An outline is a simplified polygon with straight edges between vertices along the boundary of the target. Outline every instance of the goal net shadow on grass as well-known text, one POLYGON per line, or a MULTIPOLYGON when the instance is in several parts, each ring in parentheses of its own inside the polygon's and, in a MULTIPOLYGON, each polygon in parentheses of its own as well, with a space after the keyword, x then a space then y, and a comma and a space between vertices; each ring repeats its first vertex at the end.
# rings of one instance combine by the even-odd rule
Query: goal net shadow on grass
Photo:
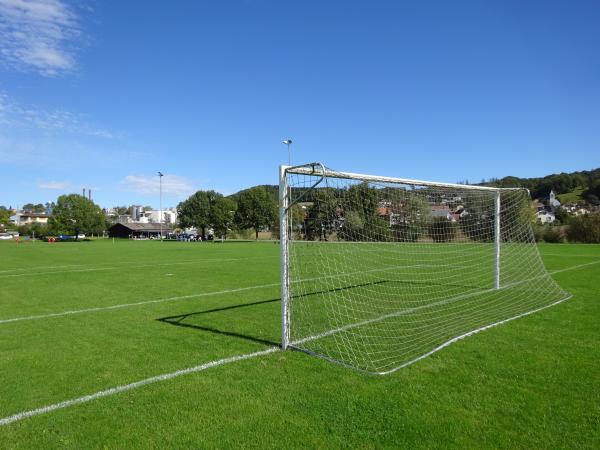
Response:
POLYGON ((283 347, 289 346, 365 372, 383 374, 408 365, 457 338, 552 305, 569 298, 550 276, 544 267, 533 237, 529 192, 523 189, 499 189, 375 177, 331 171, 319 164, 283 169, 280 186, 282 246, 283 347))

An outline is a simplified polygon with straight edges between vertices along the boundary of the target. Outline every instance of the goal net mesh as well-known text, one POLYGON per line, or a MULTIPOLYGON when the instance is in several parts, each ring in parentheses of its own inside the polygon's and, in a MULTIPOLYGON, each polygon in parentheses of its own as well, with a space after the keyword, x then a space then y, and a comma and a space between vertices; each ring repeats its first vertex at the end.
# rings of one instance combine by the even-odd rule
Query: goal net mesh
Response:
POLYGON ((497 190, 458 185, 443 185, 369 177, 349 179, 348 175, 314 167, 289 168, 285 175, 288 193, 287 224, 289 342, 291 346, 367 372, 386 373, 407 365, 443 347, 454 340, 491 325, 535 311, 566 299, 569 295, 556 284, 544 267, 533 236, 529 193, 523 189, 497 190), (496 192, 500 192, 499 237, 496 241, 496 192))

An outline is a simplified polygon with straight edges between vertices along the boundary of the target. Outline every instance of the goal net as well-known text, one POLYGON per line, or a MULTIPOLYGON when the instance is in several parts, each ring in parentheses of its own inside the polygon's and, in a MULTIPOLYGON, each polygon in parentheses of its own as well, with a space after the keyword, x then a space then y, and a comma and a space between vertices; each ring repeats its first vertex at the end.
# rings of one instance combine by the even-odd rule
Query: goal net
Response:
POLYGON ((280 173, 283 348, 291 347, 367 372, 388 373, 412 363, 468 335, 556 304, 570 297, 552 279, 542 263, 533 235, 529 192, 524 189, 506 189, 390 178, 337 172, 314 163, 304 166, 282 167, 280 173))

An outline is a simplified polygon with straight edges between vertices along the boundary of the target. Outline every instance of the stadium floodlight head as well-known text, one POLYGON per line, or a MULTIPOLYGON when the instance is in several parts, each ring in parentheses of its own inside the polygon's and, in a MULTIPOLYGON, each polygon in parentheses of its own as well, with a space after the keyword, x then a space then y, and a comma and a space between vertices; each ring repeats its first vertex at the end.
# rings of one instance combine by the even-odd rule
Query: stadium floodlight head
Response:
POLYGON ((292 143, 292 139, 288 138, 282 141, 283 144, 287 145, 288 153, 288 165, 291 166, 291 156, 290 147, 292 143))
POLYGON ((158 173, 159 177, 163 177, 165 175, 163 173, 159 171, 158 173))

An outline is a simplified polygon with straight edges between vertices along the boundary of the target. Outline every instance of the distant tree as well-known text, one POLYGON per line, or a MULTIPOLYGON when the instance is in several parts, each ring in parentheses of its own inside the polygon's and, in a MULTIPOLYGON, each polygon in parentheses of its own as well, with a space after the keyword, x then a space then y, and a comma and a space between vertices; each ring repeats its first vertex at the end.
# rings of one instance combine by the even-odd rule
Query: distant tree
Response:
POLYGON ((310 193, 311 195, 312 204, 308 209, 304 218, 304 235, 306 240, 327 240, 330 233, 333 232, 340 219, 340 201, 334 189, 328 188, 319 188, 310 193))
POLYGON ((558 225, 559 224, 568 224, 571 218, 571 217, 568 212, 564 209, 560 207, 554 209, 555 219, 558 225))
POLYGON ((578 216, 571 219, 567 234, 568 240, 572 242, 593 243, 600 243, 600 213, 592 213, 590 214, 578 216))
POLYGON ((383 218, 379 216, 378 211, 381 198, 384 194, 373 188, 367 183, 350 186, 343 199, 344 221, 339 233, 343 239, 353 241, 361 240, 380 241, 384 241, 390 239, 390 231, 389 222, 383 218))
POLYGON ((600 205, 600 180, 595 180, 588 189, 583 192, 583 198, 589 203, 593 205, 600 205))
POLYGON ((560 243, 564 241, 564 235, 562 231, 560 226, 552 225, 543 225, 543 233, 542 238, 545 242, 552 243, 560 243))
POLYGON ((241 192, 238 198, 238 208, 235 215, 235 221, 238 227, 242 229, 253 228, 255 231, 255 238, 258 239, 258 233, 261 227, 272 227, 277 219, 277 202, 267 191, 264 186, 258 186, 242 192, 241 192))
POLYGON ((456 236, 457 232, 457 227, 456 223, 449 220, 443 217, 436 217, 430 222, 429 229, 429 234, 434 242, 449 242, 454 240, 456 236))
POLYGON ((24 205, 23 205, 22 209, 25 211, 40 213, 45 212, 46 208, 43 204, 36 204, 28 203, 24 205))
POLYGON ((118 206, 114 208, 114 209, 117 215, 125 215, 129 213, 129 208, 126 206, 118 206))
POLYGON ((57 234, 67 233, 77 236, 83 233, 88 234, 101 232, 105 229, 106 223, 105 216, 99 206, 81 195, 74 194, 64 195, 59 197, 53 211, 52 215, 49 219, 49 226, 51 230, 57 234))
POLYGON ((217 236, 227 237, 227 233, 233 223, 234 216, 238 205, 232 199, 223 197, 217 197, 212 206, 210 216, 211 216, 210 221, 216 235, 217 236))
MULTIPOLYGON (((296 233, 300 233, 303 229, 304 225, 304 221, 306 216, 306 211, 298 204, 294 204, 291 208, 291 223, 292 231, 296 233)), ((275 222, 278 223, 278 221, 275 222)))
POLYGON ((397 217, 392 226, 393 239, 397 241, 402 241, 415 242, 423 235, 427 233, 427 225, 430 215, 430 211, 429 204, 419 195, 408 191, 398 197, 395 203, 392 204, 392 211, 397 217))
POLYGON ((213 209, 217 200, 223 197, 222 194, 212 190, 207 191, 198 191, 187 199, 179 204, 177 208, 179 225, 183 228, 194 227, 201 230, 202 237, 206 237, 206 230, 214 225, 214 214, 213 209))
POLYGON ((20 225, 17 229, 21 236, 29 236, 37 238, 43 238, 49 234, 49 228, 47 225, 36 222, 35 223, 20 225))
POLYGON ((148 205, 146 206, 144 206, 143 209, 145 211, 152 211, 153 209, 153 207, 148 205))
POLYGON ((5 227, 9 224, 10 213, 8 209, 4 206, 0 206, 0 227, 4 228, 5 227))

